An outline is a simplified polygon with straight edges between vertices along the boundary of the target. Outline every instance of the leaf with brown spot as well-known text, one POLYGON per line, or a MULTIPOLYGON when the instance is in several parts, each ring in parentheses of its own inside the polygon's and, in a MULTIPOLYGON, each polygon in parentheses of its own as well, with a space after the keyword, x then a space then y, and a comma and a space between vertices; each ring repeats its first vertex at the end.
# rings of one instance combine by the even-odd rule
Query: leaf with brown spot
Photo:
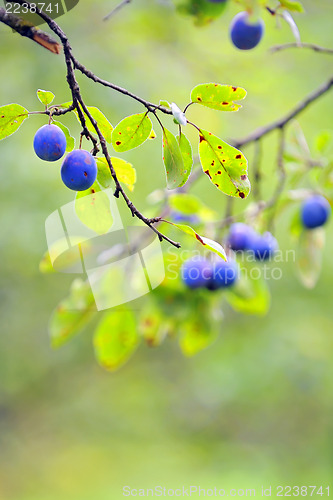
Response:
POLYGON ((207 249, 210 250, 220 256, 222 259, 227 260, 225 251, 221 245, 215 241, 200 235, 191 227, 187 225, 180 224, 176 224, 171 222, 168 223, 176 227, 186 234, 197 240, 199 242, 207 249))
POLYGON ((17 104, 11 104, 0 107, 0 140, 4 139, 16 132, 26 118, 28 118, 28 111, 23 107, 17 104))
POLYGON ((199 145, 199 154, 201 163, 203 170, 217 188, 224 193, 230 196, 246 198, 250 191, 250 183, 248 178, 247 161, 244 155, 238 150, 207 131, 201 130, 202 139, 199 145))
POLYGON ((145 142, 150 136, 152 129, 152 123, 150 119, 147 115, 147 113, 139 113, 125 118, 116 126, 112 133, 112 145, 115 151, 120 152, 124 152, 136 148, 145 142))
POLYGON ((224 85, 212 83, 198 85, 191 91, 191 101, 203 105, 212 109, 223 111, 236 111, 241 108, 241 105, 234 102, 235 101, 244 99, 246 95, 246 90, 240 87, 233 87, 228 85, 224 85))

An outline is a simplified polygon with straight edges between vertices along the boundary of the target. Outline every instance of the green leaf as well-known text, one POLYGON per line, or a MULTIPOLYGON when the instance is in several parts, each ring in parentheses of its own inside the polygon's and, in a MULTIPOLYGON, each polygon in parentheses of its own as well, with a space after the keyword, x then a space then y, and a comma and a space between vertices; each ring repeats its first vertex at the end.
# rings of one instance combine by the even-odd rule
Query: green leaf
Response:
POLYGON ((111 371, 115 371, 125 364, 137 348, 140 340, 136 328, 136 320, 132 312, 128 310, 121 310, 108 313, 105 315, 98 325, 94 335, 94 346, 97 359, 100 365, 107 370, 111 371))
POLYGON ((96 181, 93 186, 87 190, 78 192, 75 201, 75 211, 81 222, 94 231, 99 234, 106 234, 113 225, 113 219, 110 204, 110 200, 105 192, 102 191, 96 181))
POLYGON ((40 89, 38 90, 37 91, 37 96, 40 102, 46 106, 46 107, 54 101, 55 95, 51 92, 40 89))
POLYGON ((319 133, 315 140, 315 144, 316 150, 320 153, 325 153, 332 143, 332 138, 333 136, 332 131, 324 130, 319 133))
MULTIPOLYGON (((87 108, 93 119, 95 119, 100 130, 105 139, 109 143, 111 143, 111 136, 113 129, 112 125, 101 111, 96 107, 91 106, 87 106, 87 108)), ((93 134, 97 134, 95 129, 87 115, 83 112, 86 123, 87 129, 93 134)), ((73 104, 70 101, 61 105, 62 108, 67 108, 73 104)), ((74 112, 80 124, 81 124, 78 114, 75 108, 74 112)))
POLYGON ((94 298, 91 291, 90 284, 79 279, 76 279, 72 285, 70 295, 60 303, 52 315, 49 327, 49 331, 51 339, 52 347, 57 348, 64 344, 83 328, 93 316, 96 312, 94 298))
POLYGON ((212 251, 221 257, 225 260, 227 260, 225 251, 221 245, 213 240, 199 235, 194 229, 187 225, 177 224, 170 222, 169 223, 195 239, 205 247, 205 249, 212 251))
POLYGON ((66 152, 72 152, 75 147, 75 141, 74 137, 71 136, 70 133, 69 129, 61 123, 57 121, 53 120, 52 123, 53 124, 59 127, 64 133, 66 137, 66 141, 67 145, 66 148, 66 152))
POLYGON ((247 268, 241 272, 241 277, 234 286, 225 292, 225 297, 234 310, 243 314, 257 315, 262 316, 267 314, 270 306, 270 293, 266 281, 261 278, 256 279, 251 277, 251 269, 247 268))
POLYGON ((182 134, 177 136, 176 139, 177 139, 182 156, 185 170, 184 181, 183 185, 184 184, 186 183, 191 173, 194 161, 193 158, 193 153, 191 145, 189 141, 186 136, 182 133, 182 134))
POLYGON ((61 272, 73 266, 78 262, 82 263, 82 258, 81 254, 82 252, 86 256, 90 254, 93 246, 90 240, 82 241, 80 237, 71 236, 71 246, 68 250, 68 239, 63 238, 53 243, 49 250, 45 253, 40 262, 39 267, 40 272, 44 274, 57 272, 61 272), (53 264, 51 263, 50 253, 58 256, 53 264), (81 252, 77 252, 77 245, 79 245, 81 252))
POLYGON ((299 278, 302 284, 307 288, 311 289, 315 287, 320 276, 322 265, 323 250, 325 245, 325 232, 324 228, 319 228, 312 230, 304 230, 299 239, 298 249, 297 268, 299 278))
POLYGON ((124 152, 136 148, 145 142, 149 137, 152 130, 152 122, 146 113, 139 113, 125 118, 116 126, 112 134, 112 145, 116 152, 124 152))
POLYGON ((165 338, 167 334, 167 328, 165 328, 166 319, 163 316, 160 310, 156 306, 152 305, 149 301, 141 313, 139 318, 139 322, 138 326, 140 335, 141 335, 149 346, 154 347, 161 345, 165 338))
POLYGON ((171 132, 164 128, 163 133, 163 158, 166 172, 167 184, 168 189, 174 189, 183 186, 186 182, 190 173, 190 162, 188 159, 189 150, 185 140, 182 140, 182 151, 177 139, 171 132), (186 167, 184 163, 183 154, 186 155, 186 167))
POLYGON ((234 102, 234 100, 240 100, 245 98, 247 93, 244 88, 212 83, 197 85, 191 92, 191 98, 192 102, 200 104, 215 110, 226 111, 236 111, 242 106, 234 102))
POLYGON ((204 172, 215 186, 224 193, 230 196, 239 197, 243 199, 247 197, 250 191, 250 183, 248 178, 247 161, 242 152, 226 143, 219 138, 213 135, 207 131, 201 130, 200 135, 199 154, 202 167, 204 172))
POLYGON ((166 100, 160 100, 159 103, 159 105, 165 107, 169 109, 171 109, 171 107, 170 103, 166 100))
POLYGON ((28 111, 23 107, 17 104, 11 104, 0 107, 0 140, 4 139, 12 134, 17 131, 17 130, 28 116, 28 111))
POLYGON ((191 317, 182 323, 182 327, 180 339, 179 341, 181 349, 184 355, 189 356, 193 356, 214 343, 218 336, 218 328, 212 328, 207 317, 200 317, 199 315, 195 315, 195 317, 191 317))
POLYGON ((185 193, 179 194, 172 194, 169 198, 169 205, 172 209, 185 215, 197 215, 204 221, 211 221, 218 218, 218 214, 205 205, 199 198, 194 195, 185 193))
MULTIPOLYGON (((133 191, 136 180, 136 171, 132 164, 122 159, 115 157, 111 157, 111 161, 117 175, 119 181, 123 183, 128 187, 130 191, 133 191)), ((107 188, 111 186, 113 181, 108 164, 105 158, 96 158, 97 162, 98 172, 97 179, 99 183, 103 188, 107 188)))
POLYGON ((226 6, 227 2, 215 2, 204 0, 183 0, 181 4, 177 7, 179 12, 192 15, 195 20, 195 24, 199 26, 203 26, 213 21, 222 14, 226 6))
POLYGON ((301 2, 296 0, 280 0, 280 2, 281 6, 282 6, 290 11, 295 12, 303 13, 304 12, 304 8, 301 2))

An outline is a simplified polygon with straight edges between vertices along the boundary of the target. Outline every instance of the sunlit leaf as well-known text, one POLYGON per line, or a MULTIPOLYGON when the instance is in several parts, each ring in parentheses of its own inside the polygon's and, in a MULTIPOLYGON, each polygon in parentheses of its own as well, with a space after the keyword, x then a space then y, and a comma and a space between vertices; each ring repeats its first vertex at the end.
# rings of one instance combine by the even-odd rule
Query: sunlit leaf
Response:
POLYGON ((207 317, 200 317, 200 316, 195 313, 182 323, 181 333, 179 343, 183 354, 187 356, 192 356, 213 344, 218 336, 218 332, 217 328, 212 328, 207 317))
POLYGON ((209 83, 196 86, 191 93, 191 98, 192 102, 200 104, 215 110, 226 111, 237 111, 242 105, 233 102, 244 99, 247 93, 244 88, 218 84, 214 83, 209 83))
POLYGON ((97 359, 100 365, 107 370, 111 371, 115 371, 125 364, 139 345, 140 338, 137 332, 136 320, 132 312, 128 310, 120 310, 105 314, 98 325, 94 335, 94 346, 97 359))
POLYGON ((297 12, 301 13, 304 12, 304 8, 301 2, 297 0, 280 0, 280 4, 285 8, 293 12, 297 12))
POLYGON ((205 205, 197 196, 191 194, 185 193, 179 194, 172 194, 169 198, 169 206, 174 210, 185 215, 190 216, 195 215, 199 216, 201 220, 206 221, 211 221, 217 218, 218 214, 205 205))
POLYGON ((182 133, 182 134, 177 136, 176 139, 177 139, 182 156, 185 170, 184 173, 185 173, 183 183, 184 184, 186 183, 191 173, 194 161, 193 158, 193 153, 191 145, 189 141, 186 136, 182 133))
MULTIPOLYGON (((86 106, 93 119, 95 119, 99 128, 99 129, 107 142, 111 144, 111 136, 113 129, 112 125, 105 116, 98 108, 91 106, 86 106)), ((83 112, 86 123, 87 128, 91 133, 96 135, 97 133, 95 129, 87 115, 83 112)), ((68 102, 61 105, 61 107, 67 108, 73 104, 68 102)), ((78 115, 77 110, 74 110, 76 117, 81 125, 81 122, 78 115)))
POLYGON ((53 120, 52 123, 53 124, 59 127, 64 133, 66 137, 66 152, 72 152, 75 147, 75 141, 74 137, 71 136, 70 133, 69 129, 61 123, 57 121, 53 120))
POLYGON ((11 104, 0 107, 0 140, 4 139, 12 134, 17 131, 17 130, 28 116, 28 111, 23 107, 17 104, 11 104))
POLYGON ((230 196, 239 197, 243 199, 247 197, 250 191, 250 183, 248 178, 247 161, 242 152, 226 143, 219 138, 207 131, 201 130, 200 135, 199 154, 202 167, 204 172, 215 186, 224 193, 230 196))
POLYGON ((97 182, 95 182, 93 186, 87 190, 78 192, 75 201, 75 211, 81 222, 94 231, 99 234, 106 234, 113 225, 113 219, 110 204, 110 200, 105 192, 101 190, 97 182))
POLYGON ((37 96, 40 102, 46 106, 47 106, 52 103, 55 97, 55 96, 52 92, 39 89, 37 92, 37 96))
POLYGON ((189 151, 185 141, 186 140, 182 140, 182 152, 176 137, 166 129, 163 129, 163 158, 166 172, 167 184, 168 189, 174 189, 184 185, 187 180, 190 173, 188 155, 189 151), (183 152, 186 156, 186 160, 187 166, 184 165, 183 152))
POLYGON ((234 310, 243 314, 256 315, 262 316, 267 314, 270 306, 270 293, 266 281, 261 277, 252 277, 251 272, 251 268, 246 268, 248 269, 242 270, 240 278, 236 284, 225 292, 225 297, 234 310))
POLYGON ((124 152, 136 148, 145 142, 149 137, 152 130, 152 122, 146 113, 139 113, 125 118, 116 126, 112 134, 112 145, 116 152, 124 152))
POLYGON ((70 295, 60 303, 54 312, 50 321, 49 330, 52 346, 55 348, 59 347, 64 344, 83 328, 93 316, 96 312, 95 304, 89 283, 78 279, 72 283, 70 295))
POLYGON ((140 315, 139 320, 138 326, 139 332, 149 346, 154 347, 161 345, 166 336, 167 332, 165 325, 166 322, 160 310, 149 302, 148 302, 143 310, 140 315))
MULTIPOLYGON (((132 192, 136 181, 136 171, 134 167, 128 162, 120 158, 115 157, 111 157, 111 161, 117 175, 118 180, 126 185, 132 192)), ((109 167, 106 159, 101 157, 102 158, 96 158, 97 163, 98 171, 97 179, 99 183, 103 188, 107 188, 111 186, 113 182, 109 167)))
POLYGON ((174 224, 176 223, 168 222, 171 224, 181 230, 181 231, 195 239, 208 250, 210 250, 226 260, 226 255, 225 251, 222 246, 218 243, 208 238, 199 235, 194 229, 187 225, 179 224, 174 224))

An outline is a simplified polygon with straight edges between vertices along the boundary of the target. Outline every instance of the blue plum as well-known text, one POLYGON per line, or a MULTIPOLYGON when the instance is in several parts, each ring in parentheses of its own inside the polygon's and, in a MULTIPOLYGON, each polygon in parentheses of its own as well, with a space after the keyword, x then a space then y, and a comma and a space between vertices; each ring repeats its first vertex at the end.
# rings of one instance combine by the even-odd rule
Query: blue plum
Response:
POLYGON ((331 208, 329 202, 324 197, 319 195, 315 195, 307 199, 303 204, 301 210, 301 219, 304 227, 308 229, 313 229, 321 226, 325 224, 329 217, 331 212, 331 208))
POLYGON ((255 234, 254 229, 246 224, 242 223, 236 223, 231 225, 229 233, 227 240, 229 247, 235 251, 243 251, 249 249, 251 241, 255 234))
POLYGON ((252 22, 248 13, 246 12, 241 12, 236 15, 232 21, 230 28, 230 34, 232 42, 238 49, 243 50, 248 50, 252 49, 258 45, 262 38, 264 31, 265 26, 263 21, 260 18, 257 22, 252 22))
POLYGON ((182 280, 186 286, 192 289, 206 287, 209 282, 210 282, 213 272, 211 263, 203 257, 195 257, 184 262, 181 271, 182 280))
POLYGON ((258 234, 254 235, 251 240, 249 250, 252 251, 256 259, 257 260, 264 261, 270 259, 278 249, 278 243, 271 233, 267 232, 262 235, 258 234))
POLYGON ((52 124, 50 125, 45 125, 39 129, 36 133, 34 137, 33 145, 35 152, 40 159, 51 162, 56 161, 61 158, 64 154, 66 150, 66 137, 63 131, 57 126, 52 124))
POLYGON ((91 187, 96 180, 97 174, 97 165, 95 159, 88 151, 82 150, 74 150, 66 156, 61 168, 61 176, 64 183, 70 189, 77 191, 83 191, 91 187))
POLYGON ((213 274, 211 279, 211 283, 209 288, 214 289, 226 288, 232 286, 237 280, 239 276, 239 268, 236 262, 233 260, 225 261, 221 260, 216 262, 213 269, 213 274))

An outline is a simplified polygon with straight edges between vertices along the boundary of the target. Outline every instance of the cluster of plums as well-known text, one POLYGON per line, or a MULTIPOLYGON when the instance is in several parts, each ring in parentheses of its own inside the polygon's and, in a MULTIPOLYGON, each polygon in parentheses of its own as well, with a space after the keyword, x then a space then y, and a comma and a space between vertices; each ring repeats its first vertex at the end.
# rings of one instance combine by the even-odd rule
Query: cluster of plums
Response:
POLYGON ((182 279, 185 285, 191 289, 204 288, 211 290, 215 290, 232 286, 238 280, 239 271, 237 263, 233 260, 225 261, 221 260, 217 262, 212 263, 203 257, 194 257, 184 262, 181 272, 182 279))
MULTIPOLYGON (((239 276, 239 269, 237 263, 232 259, 225 261, 221 260, 213 264, 202 257, 187 260, 182 267, 182 281, 190 288, 206 288, 213 290, 229 287, 236 283, 239 276)), ((278 249, 278 243, 271 233, 258 234, 251 226, 243 223, 236 223, 231 226, 227 241, 229 248, 236 252, 252 252, 256 260, 261 261, 265 261, 271 258, 278 249)))
MULTIPOLYGON (((96 161, 92 155, 87 151, 79 149, 69 153, 64 160, 61 167, 61 177, 65 185, 69 188, 76 191, 83 191, 90 188, 96 180, 97 176, 97 166, 96 161)), ((51 162, 56 161, 63 157, 66 151, 67 144, 64 132, 56 125, 49 124, 40 128, 35 135, 33 144, 35 152, 40 159, 51 162)))

